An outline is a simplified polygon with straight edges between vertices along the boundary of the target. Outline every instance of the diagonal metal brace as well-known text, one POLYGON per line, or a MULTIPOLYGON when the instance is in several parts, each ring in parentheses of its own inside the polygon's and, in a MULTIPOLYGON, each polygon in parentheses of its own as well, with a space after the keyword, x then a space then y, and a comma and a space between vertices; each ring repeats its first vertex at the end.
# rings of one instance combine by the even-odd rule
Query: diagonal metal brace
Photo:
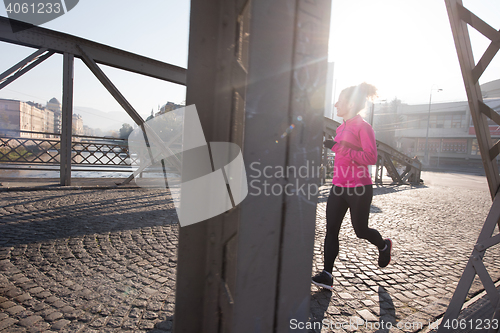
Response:
POLYGON ((104 73, 96 63, 79 44, 77 46, 80 50, 82 54, 82 59, 87 66, 110 93, 115 99, 130 116, 138 126, 143 125, 144 121, 140 115, 136 111, 104 73))
POLYGON ((479 111, 495 122, 496 124, 500 125, 500 115, 497 113, 482 101, 480 100, 478 101, 479 107, 479 111))
MULTIPOLYGON (((499 125, 500 125, 500 115, 483 102, 483 101, 479 100, 478 102, 479 110, 480 112, 492 120, 499 125)), ((500 141, 497 141, 489 150, 489 155, 490 161, 494 159, 499 155, 500 151, 500 141)))
POLYGON ((149 126, 125 98, 111 81, 81 46, 78 46, 82 54, 82 58, 84 62, 110 93, 131 117, 142 129, 145 135, 146 133, 145 129, 150 129, 149 133, 151 137, 149 139, 157 144, 159 149, 161 149, 167 156, 173 156, 174 167, 179 170, 181 169, 181 162, 175 154, 171 150, 149 126))
POLYGON ((457 8, 461 19, 473 27, 479 32, 489 39, 493 42, 500 42, 500 32, 495 29, 473 13, 471 12, 461 4, 457 3, 457 8))
MULTIPOLYGON (((500 194, 497 193, 494 199, 492 207, 488 215, 478 238, 475 248, 474 248, 464 271, 451 300, 448 308, 443 318, 443 322, 457 318, 461 310, 474 279, 477 271, 485 288, 489 288, 488 297, 492 293, 491 288, 488 284, 487 276, 489 277, 488 273, 485 268, 478 263, 483 259, 487 247, 484 245, 495 245, 499 240, 498 236, 491 237, 496 226, 500 219, 500 194)), ((446 332, 448 331, 444 326, 440 326, 438 333, 446 332)))
POLYGON ((497 304, 500 299, 500 295, 493 282, 482 260, 476 256, 472 256, 472 263, 476 272, 480 279, 487 292, 487 294, 491 304, 497 304))
POLYGON ((484 53, 480 60, 472 70, 472 78, 474 83, 477 83, 479 79, 484 72, 500 48, 500 31, 498 31, 493 28, 481 19, 460 4, 457 4, 457 8, 461 19, 473 27, 486 37, 492 41, 492 42, 484 53))
POLYGON ((35 52, 7 70, 0 75, 0 90, 14 81, 23 75, 36 66, 41 63, 54 54, 54 52, 52 51, 47 52, 48 51, 45 47, 35 52), (42 54, 46 52, 48 53, 42 54))

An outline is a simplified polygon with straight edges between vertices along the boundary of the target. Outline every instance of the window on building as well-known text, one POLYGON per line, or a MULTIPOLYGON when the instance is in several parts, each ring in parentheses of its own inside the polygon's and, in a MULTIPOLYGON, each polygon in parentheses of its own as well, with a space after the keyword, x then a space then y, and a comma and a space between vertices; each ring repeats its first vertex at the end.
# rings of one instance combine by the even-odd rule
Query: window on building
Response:
POLYGON ((465 154, 467 151, 467 139, 443 139, 442 142, 442 152, 447 153, 454 153, 465 154))
POLYGON ((429 127, 432 128, 436 128, 437 124, 437 116, 435 115, 431 115, 430 118, 429 127))
MULTIPOLYGON (((440 140, 438 139, 428 139, 427 146, 428 151, 433 153, 437 152, 440 146, 440 140)), ((423 152, 425 152, 426 144, 426 140, 424 139, 419 139, 418 142, 418 151, 423 152)))
POLYGON ((452 118, 451 127, 454 128, 459 128, 463 127, 462 124, 462 118, 466 119, 464 115, 453 115, 452 118))
POLYGON ((480 155, 480 153, 477 139, 473 139, 472 144, 471 155, 480 155))
POLYGON ((444 118, 444 128, 452 128, 452 117, 454 116, 450 115, 445 115, 444 118))
POLYGON ((441 115, 437 116, 437 121, 436 128, 444 128, 445 115, 444 117, 444 115, 441 115))

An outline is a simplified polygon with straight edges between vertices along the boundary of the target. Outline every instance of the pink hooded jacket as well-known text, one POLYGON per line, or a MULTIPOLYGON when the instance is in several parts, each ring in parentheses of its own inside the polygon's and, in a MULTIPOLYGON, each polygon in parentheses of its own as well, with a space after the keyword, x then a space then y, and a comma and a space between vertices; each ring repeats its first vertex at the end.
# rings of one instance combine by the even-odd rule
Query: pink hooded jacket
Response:
POLYGON ((336 135, 334 139, 337 143, 333 146, 332 151, 335 152, 335 158, 333 172, 333 185, 341 187, 355 187, 373 184, 369 172, 368 165, 374 165, 377 161, 377 150, 375 136, 373 129, 367 122, 362 119, 360 115, 356 116, 342 123, 336 130, 336 135))

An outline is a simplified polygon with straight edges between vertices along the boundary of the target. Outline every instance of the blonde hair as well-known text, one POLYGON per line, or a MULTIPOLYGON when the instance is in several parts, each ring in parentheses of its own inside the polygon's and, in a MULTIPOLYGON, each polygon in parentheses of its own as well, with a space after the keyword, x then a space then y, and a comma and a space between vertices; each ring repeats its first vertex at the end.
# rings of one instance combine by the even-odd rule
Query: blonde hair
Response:
POLYGON ((348 103, 353 105, 352 106, 353 111, 357 114, 365 108, 368 99, 372 99, 377 96, 377 88, 374 86, 365 82, 364 82, 356 86, 352 86, 344 89, 341 93, 348 103))

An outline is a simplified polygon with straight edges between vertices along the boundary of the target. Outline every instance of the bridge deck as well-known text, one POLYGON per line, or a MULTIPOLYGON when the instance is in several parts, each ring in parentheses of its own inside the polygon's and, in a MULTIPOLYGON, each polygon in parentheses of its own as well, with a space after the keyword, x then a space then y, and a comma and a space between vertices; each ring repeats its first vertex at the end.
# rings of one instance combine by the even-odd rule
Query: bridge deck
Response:
MULTIPOLYGON (((175 212, 167 192, 131 187, 103 190, 52 190, 0 192, 0 330, 64 329, 68 331, 89 330, 133 330, 137 332, 171 332, 174 313, 178 227, 175 212)), ((348 215, 341 231, 341 254, 335 265, 335 289, 330 293, 311 286, 311 325, 326 320, 334 325, 362 318, 372 324, 386 322, 414 325, 426 325, 444 312, 480 228, 477 222, 485 218, 491 204, 487 187, 459 191, 445 184, 414 186, 375 186, 370 223, 386 237, 392 237, 395 245, 393 263, 383 270, 376 267, 376 250, 365 241, 356 239, 348 215)), ((317 207, 314 271, 322 266, 322 248, 325 226, 324 211, 329 187, 324 186, 317 207)), ((494 280, 500 279, 500 254, 493 252, 485 255, 494 280)), ((476 282, 469 296, 477 295, 483 286, 476 282)), ((463 180, 463 174, 449 181, 455 185, 463 180)), ((360 327, 359 332, 376 331, 360 327)))

